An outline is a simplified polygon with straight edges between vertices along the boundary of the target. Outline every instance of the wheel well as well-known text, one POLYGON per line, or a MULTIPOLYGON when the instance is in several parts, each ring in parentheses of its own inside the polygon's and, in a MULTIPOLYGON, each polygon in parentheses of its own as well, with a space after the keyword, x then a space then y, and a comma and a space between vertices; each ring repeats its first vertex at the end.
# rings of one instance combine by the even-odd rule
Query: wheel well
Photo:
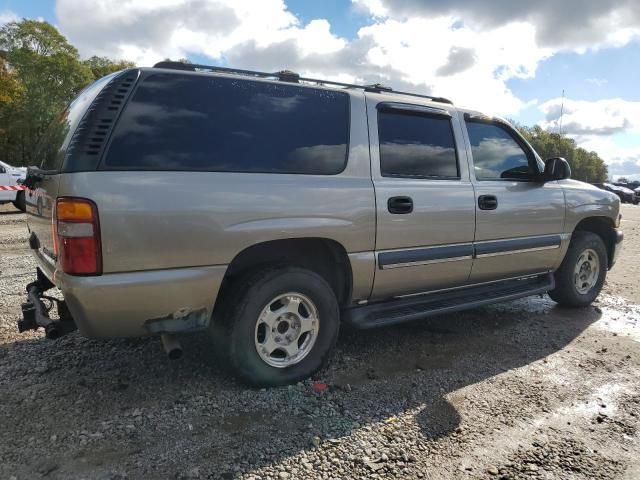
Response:
POLYGON ((346 251, 342 245, 335 241, 321 238, 306 238, 304 239, 288 239, 269 241, 257 244, 247 248, 238 254, 229 265, 225 274, 219 298, 225 294, 224 290, 230 286, 234 281, 253 270, 278 265, 296 266, 310 270, 322 276, 332 288, 340 305, 346 305, 350 302, 352 286, 352 273, 350 264, 346 251))
POLYGON ((613 221, 607 217, 591 217, 582 220, 577 224, 574 230, 577 231, 586 231, 594 233, 601 237, 606 247, 609 261, 609 267, 611 267, 612 254, 615 246, 615 241, 616 241, 613 221))

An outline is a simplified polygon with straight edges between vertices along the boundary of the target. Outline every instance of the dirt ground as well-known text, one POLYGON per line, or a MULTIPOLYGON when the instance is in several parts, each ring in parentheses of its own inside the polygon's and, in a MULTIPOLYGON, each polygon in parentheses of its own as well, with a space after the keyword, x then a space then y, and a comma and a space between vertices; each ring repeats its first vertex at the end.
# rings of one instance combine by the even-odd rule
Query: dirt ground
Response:
POLYGON ((323 392, 314 391, 309 382, 279 389, 253 390, 240 385, 223 369, 203 335, 184 338, 185 357, 173 362, 166 359, 157 338, 105 341, 88 340, 75 333, 54 341, 45 340, 42 331, 18 335, 15 323, 26 285, 34 277, 34 264, 27 249, 24 216, 9 206, 0 207, 0 479, 63 478, 135 479, 142 478, 342 479, 346 478, 497 479, 640 479, 640 207, 623 206, 624 249, 596 305, 579 311, 558 308, 545 296, 471 310, 396 327, 364 332, 342 331, 334 362, 319 378, 330 386, 323 392))

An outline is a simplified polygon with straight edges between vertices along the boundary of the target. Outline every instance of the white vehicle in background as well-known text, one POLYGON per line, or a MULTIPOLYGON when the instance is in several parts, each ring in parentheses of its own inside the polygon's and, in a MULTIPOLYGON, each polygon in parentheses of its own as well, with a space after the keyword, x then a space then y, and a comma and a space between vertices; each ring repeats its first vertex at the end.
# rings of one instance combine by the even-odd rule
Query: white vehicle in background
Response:
POLYGON ((0 161, 0 204, 12 202, 16 208, 22 211, 25 211, 25 196, 24 187, 17 182, 21 179, 24 180, 26 176, 26 168, 22 167, 14 167, 4 162, 0 161))

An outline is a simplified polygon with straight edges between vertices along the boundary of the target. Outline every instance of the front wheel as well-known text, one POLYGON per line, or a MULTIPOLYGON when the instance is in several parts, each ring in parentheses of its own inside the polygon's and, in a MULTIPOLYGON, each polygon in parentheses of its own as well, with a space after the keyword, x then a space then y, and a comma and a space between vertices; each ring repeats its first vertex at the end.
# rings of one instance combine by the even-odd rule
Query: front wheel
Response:
POLYGON ((577 231, 573 233, 572 239, 564 259, 560 267, 554 274, 556 285, 555 289, 549 292, 549 296, 560 305, 570 307, 584 307, 590 305, 599 294, 605 281, 608 264, 608 256, 603 240, 597 235, 591 232, 577 231))
POLYGON ((228 354, 234 371, 246 382, 254 386, 271 386, 289 384, 305 379, 327 364, 336 341, 340 324, 338 303, 332 289, 322 277, 311 271, 295 267, 284 267, 262 271, 238 281, 228 304, 227 315, 228 354))

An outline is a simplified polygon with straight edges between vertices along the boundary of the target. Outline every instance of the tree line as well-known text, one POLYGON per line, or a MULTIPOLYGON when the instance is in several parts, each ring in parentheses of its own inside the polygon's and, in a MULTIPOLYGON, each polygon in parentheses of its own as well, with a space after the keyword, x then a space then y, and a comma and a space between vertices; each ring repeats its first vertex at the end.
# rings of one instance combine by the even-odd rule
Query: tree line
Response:
MULTIPOLYGON (((17 166, 32 165, 36 162, 36 150, 39 140, 51 122, 58 117, 71 100, 86 86, 99 78, 115 71, 134 66, 132 62, 95 56, 84 60, 80 59, 78 52, 57 29, 47 22, 24 19, 18 22, 11 22, 0 28, 0 159, 17 166)), ((589 152, 577 146, 575 141, 555 133, 547 132, 538 126, 521 127, 520 131, 536 150, 543 159, 559 156, 566 158, 571 165, 573 178, 590 182, 601 182, 607 179, 607 166, 596 152, 589 152)))
POLYGON ((520 132, 536 151, 544 160, 554 157, 563 157, 568 161, 571 167, 572 178, 583 181, 592 183, 601 182, 606 182, 608 177, 608 169, 606 164, 602 158, 594 151, 589 151, 577 146, 575 140, 556 133, 548 132, 537 125, 533 127, 528 127, 518 126, 520 132))
POLYGON ((94 56, 82 61, 76 48, 49 23, 26 19, 21 21, 7 23, 0 30, 0 159, 16 166, 36 164, 35 153, 38 142, 49 125, 82 89, 100 77, 135 65, 131 62, 94 56))

